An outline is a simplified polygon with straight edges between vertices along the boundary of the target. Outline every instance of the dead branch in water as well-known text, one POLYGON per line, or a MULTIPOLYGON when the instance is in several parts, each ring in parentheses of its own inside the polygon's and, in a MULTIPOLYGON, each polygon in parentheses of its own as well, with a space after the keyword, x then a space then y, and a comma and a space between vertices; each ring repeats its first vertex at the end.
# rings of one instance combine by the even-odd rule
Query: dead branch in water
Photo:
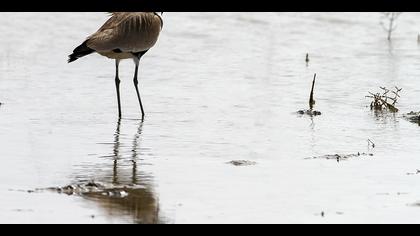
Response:
POLYGON ((316 116, 321 115, 321 112, 319 111, 313 110, 315 104, 314 95, 314 89, 316 78, 316 74, 314 74, 313 83, 312 81, 312 86, 310 94, 309 103, 309 110, 299 110, 297 113, 301 115, 308 115, 312 117, 312 116, 316 116))
POLYGON ((310 110, 313 110, 313 106, 315 105, 315 101, 313 97, 314 93, 314 89, 316 78, 316 74, 315 72, 313 80, 312 85, 310 96, 309 103, 310 110))
POLYGON ((384 87, 380 87, 380 89, 384 92, 380 93, 373 93, 369 92, 370 95, 366 96, 368 98, 372 98, 373 100, 370 106, 372 111, 373 110, 379 110, 377 111, 387 110, 391 112, 397 112, 400 110, 395 106, 397 102, 398 104, 398 98, 400 98, 399 92, 403 91, 402 90, 401 88, 395 87, 395 90, 390 90, 384 87), (388 95, 391 94, 393 95, 388 95))
POLYGON ((375 149, 375 143, 369 139, 367 140, 368 142, 368 149, 369 149, 371 145, 373 149, 374 147, 375 149))

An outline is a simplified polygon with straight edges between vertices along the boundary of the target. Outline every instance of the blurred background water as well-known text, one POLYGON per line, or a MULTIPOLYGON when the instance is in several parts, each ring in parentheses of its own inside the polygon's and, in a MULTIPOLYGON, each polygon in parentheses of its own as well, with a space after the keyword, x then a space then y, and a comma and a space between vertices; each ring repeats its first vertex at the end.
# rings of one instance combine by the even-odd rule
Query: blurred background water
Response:
POLYGON ((0 36, 0 105, 0 222, 57 223, 382 223, 420 223, 420 175, 413 174, 420 166, 419 126, 402 119, 401 114, 420 110, 420 44, 416 41, 420 30, 420 13, 403 13, 397 21, 398 26, 390 43, 380 24, 381 13, 371 13, 167 12, 164 16, 164 27, 157 45, 143 57, 140 68, 140 89, 147 117, 142 123, 132 79, 134 67, 132 61, 122 61, 120 68, 123 118, 119 123, 114 83, 114 62, 94 54, 67 65, 67 55, 89 35, 97 30, 109 16, 104 13, 1 13, 0 36), (90 180, 108 184, 131 186, 126 197, 116 198, 101 195, 83 196, 69 196, 47 191, 28 193, 27 190, 81 183, 90 180), (380 115, 370 112, 367 92, 378 90, 379 86, 403 88, 396 115, 380 115), (297 116, 294 112, 308 107, 308 96, 314 72, 318 75, 315 92, 316 106, 323 114, 314 118, 297 116), (333 154, 369 152, 375 156, 355 158, 337 163, 333 160, 304 158, 333 154), (226 163, 233 160, 249 160, 257 163, 250 166, 235 166, 226 163), (374 140, 376 147, 368 151, 367 139, 374 140), (305 53, 309 53, 310 63, 305 65, 305 53))

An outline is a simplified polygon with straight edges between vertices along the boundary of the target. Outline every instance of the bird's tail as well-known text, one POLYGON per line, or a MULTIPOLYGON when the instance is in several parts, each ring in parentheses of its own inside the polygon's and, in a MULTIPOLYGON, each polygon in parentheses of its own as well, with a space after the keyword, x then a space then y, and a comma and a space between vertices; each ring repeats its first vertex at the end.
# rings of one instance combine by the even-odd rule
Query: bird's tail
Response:
POLYGON ((68 63, 72 62, 82 57, 90 54, 94 52, 94 50, 88 47, 86 43, 87 43, 87 39, 86 41, 82 43, 82 44, 75 48, 72 54, 70 55, 69 56, 68 63))

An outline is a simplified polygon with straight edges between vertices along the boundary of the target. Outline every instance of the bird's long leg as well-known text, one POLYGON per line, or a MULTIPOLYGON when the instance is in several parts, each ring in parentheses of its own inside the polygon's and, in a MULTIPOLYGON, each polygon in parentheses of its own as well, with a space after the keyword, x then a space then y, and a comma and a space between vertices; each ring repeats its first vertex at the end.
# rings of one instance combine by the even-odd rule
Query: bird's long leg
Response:
POLYGON ((135 64, 135 72, 133 81, 135 86, 136 91, 139 103, 142 114, 142 120, 143 120, 145 115, 143 107, 141 100, 141 99, 138 87, 138 73, 139 63, 140 59, 135 58, 134 60, 135 64))
POLYGON ((116 71, 115 82, 117 94, 118 106, 119 118, 121 118, 121 109, 120 92, 120 87, 119 70, 119 64, 120 60, 118 59, 116 59, 116 71))

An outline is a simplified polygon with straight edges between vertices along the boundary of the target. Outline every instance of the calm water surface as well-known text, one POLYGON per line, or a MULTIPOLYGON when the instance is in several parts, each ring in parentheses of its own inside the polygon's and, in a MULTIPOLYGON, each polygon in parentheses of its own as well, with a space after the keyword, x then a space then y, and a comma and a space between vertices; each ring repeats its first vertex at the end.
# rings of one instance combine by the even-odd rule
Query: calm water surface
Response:
POLYGON ((0 222, 13 223, 287 223, 420 223, 420 175, 413 174, 420 168, 420 127, 400 118, 403 112, 420 111, 420 46, 417 42, 420 25, 420 13, 405 13, 401 15, 391 43, 386 40, 386 34, 380 26, 380 13, 185 13, 169 12, 164 14, 164 27, 158 43, 142 60, 140 71, 140 88, 147 118, 142 123, 132 79, 134 68, 132 61, 124 61, 120 67, 123 119, 118 122, 114 78, 114 62, 94 54, 67 65, 67 55, 109 17, 103 13, 1 13, 0 29, 0 50, 0 111, 0 222), (112 197, 99 194, 70 196, 49 191, 27 192, 30 190, 84 183, 94 181, 115 186, 129 186, 126 197, 112 197), (381 86, 391 87, 395 85, 403 88, 399 105, 400 115, 373 114, 367 106, 370 101, 363 96, 381 86), (294 112, 306 108, 313 73, 318 74, 315 94, 316 108, 324 114, 315 118, 297 116, 294 112), (337 163, 333 160, 305 158, 333 154, 348 154, 369 151, 375 156, 355 158, 337 163), (257 163, 249 166, 235 166, 226 163, 233 160, 249 160, 257 163), (374 140, 376 148, 368 150, 366 139, 374 140), (305 64, 305 53, 310 55, 310 64, 305 64))

